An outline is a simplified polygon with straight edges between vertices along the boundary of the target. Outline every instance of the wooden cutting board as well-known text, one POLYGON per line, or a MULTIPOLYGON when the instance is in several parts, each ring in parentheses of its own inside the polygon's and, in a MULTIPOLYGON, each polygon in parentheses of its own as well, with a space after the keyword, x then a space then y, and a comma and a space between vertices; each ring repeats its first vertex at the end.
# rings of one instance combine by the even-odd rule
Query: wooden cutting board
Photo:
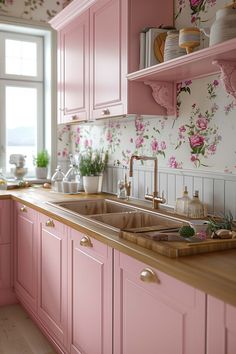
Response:
POLYGON ((174 241, 159 241, 155 239, 155 232, 139 233, 131 233, 124 231, 120 232, 120 237, 121 237, 129 241, 151 250, 165 256, 172 258, 176 258, 181 256, 185 256, 211 252, 216 251, 225 250, 233 248, 236 248, 236 239, 228 239, 222 240, 214 239, 210 239, 197 243, 193 243, 181 241, 182 242, 174 241))

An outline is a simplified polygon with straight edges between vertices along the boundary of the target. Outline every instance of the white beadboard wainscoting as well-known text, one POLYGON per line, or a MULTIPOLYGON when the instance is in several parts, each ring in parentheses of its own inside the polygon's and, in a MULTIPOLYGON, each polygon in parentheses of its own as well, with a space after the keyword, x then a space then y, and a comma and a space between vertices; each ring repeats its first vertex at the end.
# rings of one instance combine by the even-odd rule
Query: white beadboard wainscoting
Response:
MULTIPOLYGON (((207 204, 209 214, 221 214, 231 211, 236 220, 236 175, 223 173, 217 173, 198 171, 193 171, 181 169, 159 168, 158 175, 158 190, 161 194, 163 190, 167 202, 166 204, 171 207, 174 207, 176 198, 182 196, 184 187, 187 186, 190 198, 197 189, 199 192, 199 196, 201 201, 207 204)), ((148 187, 150 193, 153 191, 153 169, 149 167, 138 166, 138 168, 134 166, 133 176, 130 180, 132 185, 131 194, 132 197, 140 199, 144 199, 144 195, 148 187)), ((122 168, 109 165, 104 175, 103 187, 103 191, 114 194, 117 194, 117 183, 119 179, 123 178, 126 172, 128 176, 129 171, 122 168)))

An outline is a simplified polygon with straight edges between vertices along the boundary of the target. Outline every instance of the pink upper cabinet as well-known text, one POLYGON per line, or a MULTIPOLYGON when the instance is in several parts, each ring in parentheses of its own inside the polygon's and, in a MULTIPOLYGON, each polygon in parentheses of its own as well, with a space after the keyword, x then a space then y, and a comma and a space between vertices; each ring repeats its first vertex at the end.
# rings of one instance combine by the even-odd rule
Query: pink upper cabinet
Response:
POLYGON ((114 354, 142 354, 146 353, 151 354, 205 354, 205 294, 185 284, 123 254, 115 250, 115 268, 114 272, 115 276, 114 299, 114 354))
POLYGON ((222 301, 215 298, 211 296, 208 296, 207 311, 207 354, 236 354, 236 308, 227 304, 222 301))
POLYGON ((59 73, 58 77, 59 103, 59 112, 60 122, 65 122, 87 120, 89 116, 89 64, 88 60, 89 56, 89 14, 88 11, 78 16, 65 27, 62 30, 59 35, 59 48, 58 52, 59 58, 59 73))

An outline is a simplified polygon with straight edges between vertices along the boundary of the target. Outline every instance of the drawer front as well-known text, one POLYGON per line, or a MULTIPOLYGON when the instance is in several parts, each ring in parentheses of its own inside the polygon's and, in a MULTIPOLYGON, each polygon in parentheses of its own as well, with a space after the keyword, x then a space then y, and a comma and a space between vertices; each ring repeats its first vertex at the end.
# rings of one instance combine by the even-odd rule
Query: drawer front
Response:
POLYGON ((36 219, 37 212, 33 209, 22 203, 18 202, 16 202, 15 205, 15 209, 18 216, 21 216, 29 220, 33 221, 37 220, 36 219))
POLYGON ((65 225, 58 221, 50 217, 41 214, 40 217, 40 221, 41 227, 49 232, 51 231, 52 233, 56 235, 60 235, 64 233, 65 225))

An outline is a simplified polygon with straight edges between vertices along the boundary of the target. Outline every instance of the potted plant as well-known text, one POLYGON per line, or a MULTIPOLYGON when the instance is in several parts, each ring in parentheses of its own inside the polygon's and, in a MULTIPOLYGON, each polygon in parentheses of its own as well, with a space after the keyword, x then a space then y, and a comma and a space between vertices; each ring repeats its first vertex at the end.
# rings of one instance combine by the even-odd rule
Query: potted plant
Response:
POLYGON ((80 159, 79 166, 80 173, 83 178, 83 182, 84 188, 86 193, 100 193, 102 186, 102 181, 103 173, 107 165, 108 159, 108 153, 100 150, 92 150, 90 147, 85 153, 81 155, 80 159))
POLYGON ((47 150, 43 150, 38 152, 36 157, 34 159, 34 163, 36 166, 36 178, 39 179, 46 179, 47 177, 48 172, 49 156, 47 150))

